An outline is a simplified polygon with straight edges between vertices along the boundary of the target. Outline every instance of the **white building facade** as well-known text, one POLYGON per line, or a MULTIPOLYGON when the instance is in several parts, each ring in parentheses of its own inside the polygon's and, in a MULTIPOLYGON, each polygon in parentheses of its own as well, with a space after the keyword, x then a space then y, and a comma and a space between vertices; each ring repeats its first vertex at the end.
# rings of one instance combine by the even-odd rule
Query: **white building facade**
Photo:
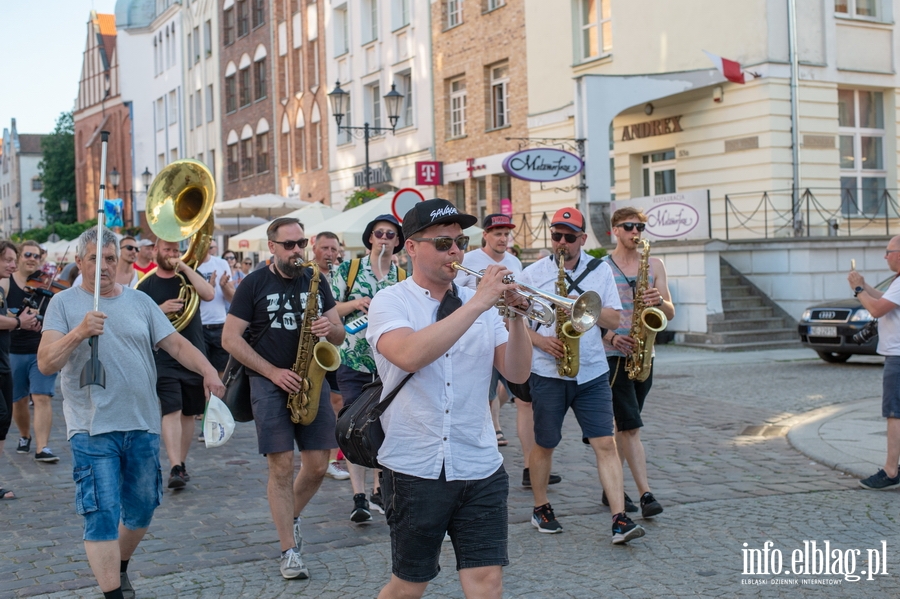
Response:
POLYGON ((40 227, 44 225, 41 194, 43 187, 38 166, 42 159, 41 140, 44 135, 18 133, 15 119, 11 119, 10 127, 3 130, 3 145, 0 154, 0 230, 3 238, 8 238, 13 233, 19 233, 34 227, 40 227))

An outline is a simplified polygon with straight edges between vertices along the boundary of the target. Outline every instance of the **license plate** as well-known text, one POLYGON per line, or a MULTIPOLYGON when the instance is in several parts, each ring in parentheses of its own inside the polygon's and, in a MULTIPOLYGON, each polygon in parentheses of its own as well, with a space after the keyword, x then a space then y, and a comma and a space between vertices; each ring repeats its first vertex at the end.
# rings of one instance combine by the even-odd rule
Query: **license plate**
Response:
POLYGON ((833 326, 809 326, 809 336, 818 337, 837 337, 837 327, 833 326))

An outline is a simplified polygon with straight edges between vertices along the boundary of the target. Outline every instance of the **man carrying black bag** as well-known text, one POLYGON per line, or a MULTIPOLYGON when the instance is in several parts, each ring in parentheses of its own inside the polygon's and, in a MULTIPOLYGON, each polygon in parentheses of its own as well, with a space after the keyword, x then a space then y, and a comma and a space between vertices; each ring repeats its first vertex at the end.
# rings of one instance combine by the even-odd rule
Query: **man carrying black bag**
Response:
POLYGON ((508 477, 503 467, 485 395, 495 366, 509 381, 524 382, 530 374, 532 349, 523 318, 511 319, 508 333, 500 316, 492 309, 502 297, 510 305, 523 305, 522 297, 514 292, 516 285, 502 281, 509 271, 500 265, 488 266, 477 291, 452 286, 456 273, 451 263, 460 262, 469 239, 461 231, 477 222, 476 217, 462 214, 447 200, 435 199, 419 203, 405 215, 402 226, 406 250, 414 267, 413 276, 376 294, 370 306, 367 337, 387 393, 413 372, 381 419, 385 436, 377 458, 384 468, 382 488, 392 543, 392 577, 378 597, 420 597, 439 572, 438 562, 445 533, 449 533, 455 550, 462 588, 468 597, 502 597, 502 566, 507 564, 507 511, 508 477), (410 516, 416 514, 414 530, 410 516))

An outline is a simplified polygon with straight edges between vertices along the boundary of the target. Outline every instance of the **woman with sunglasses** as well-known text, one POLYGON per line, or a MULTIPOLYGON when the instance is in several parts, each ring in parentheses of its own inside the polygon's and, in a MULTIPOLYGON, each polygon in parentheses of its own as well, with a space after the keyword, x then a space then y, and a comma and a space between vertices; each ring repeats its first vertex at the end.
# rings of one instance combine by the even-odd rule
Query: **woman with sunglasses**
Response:
POLYGON ((232 282, 235 288, 237 287, 239 283, 245 276, 236 258, 235 253, 229 250, 224 253, 223 258, 227 263, 230 268, 232 282))

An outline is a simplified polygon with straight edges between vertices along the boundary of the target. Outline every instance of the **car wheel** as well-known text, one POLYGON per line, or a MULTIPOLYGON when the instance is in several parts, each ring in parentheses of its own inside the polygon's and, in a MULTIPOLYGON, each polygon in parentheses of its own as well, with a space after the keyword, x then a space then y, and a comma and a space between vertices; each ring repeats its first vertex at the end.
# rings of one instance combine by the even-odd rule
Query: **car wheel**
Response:
POLYGON ((847 361, 851 356, 852 354, 817 351, 818 356, 823 360, 830 363, 843 363, 847 361))

